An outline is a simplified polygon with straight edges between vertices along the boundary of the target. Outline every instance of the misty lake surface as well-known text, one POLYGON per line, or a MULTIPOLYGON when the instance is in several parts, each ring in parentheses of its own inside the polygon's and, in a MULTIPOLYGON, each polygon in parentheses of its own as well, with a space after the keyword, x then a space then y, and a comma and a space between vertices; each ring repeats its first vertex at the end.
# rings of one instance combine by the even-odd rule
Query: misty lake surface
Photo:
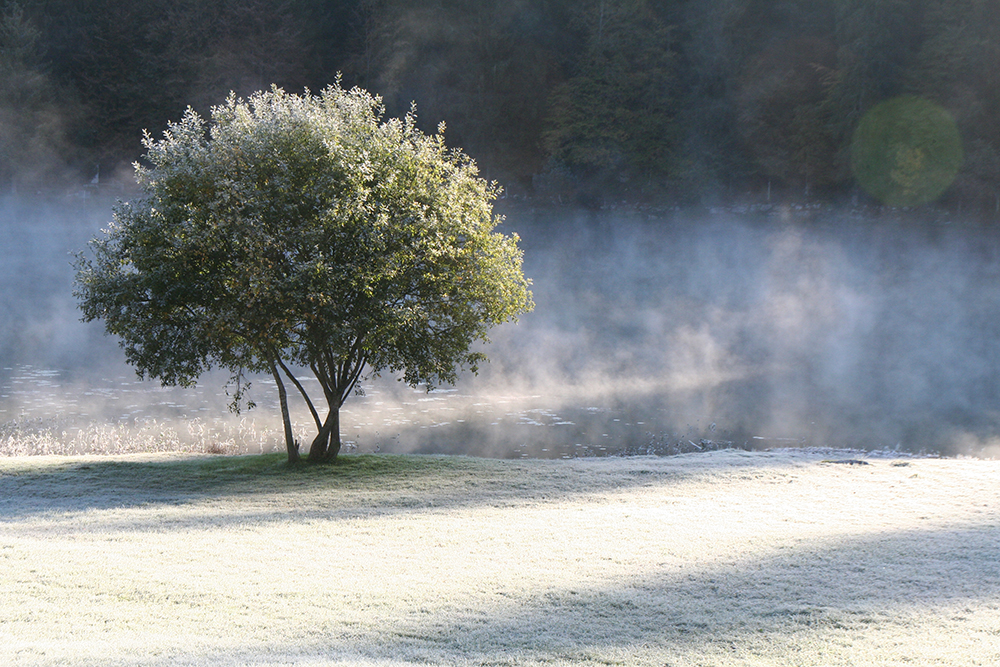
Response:
MULTIPOLYGON (((504 233, 519 233, 536 302, 536 311, 493 331, 489 363, 477 376, 465 375, 455 387, 416 391, 386 377, 364 385, 365 395, 350 398, 341 417, 344 440, 359 451, 439 452, 498 457, 561 457, 688 450, 725 445, 741 447, 817 446, 988 454, 1000 439, 998 348, 1000 344, 1000 243, 996 230, 944 215, 920 217, 891 211, 856 212, 800 207, 672 211, 543 209, 503 202, 504 233)), ((227 438, 249 452, 281 446, 276 398, 267 378, 256 379, 250 393, 258 408, 235 417, 226 412, 225 374, 208 374, 194 389, 163 388, 137 379, 99 323, 81 324, 72 293, 72 256, 109 223, 111 202, 103 199, 7 199, 0 204, 0 315, 0 438, 42 432, 65 443, 99 424, 147 434, 168 429, 178 442, 192 438, 227 438)), ((311 421, 303 407, 293 415, 302 441, 308 442, 311 421)))

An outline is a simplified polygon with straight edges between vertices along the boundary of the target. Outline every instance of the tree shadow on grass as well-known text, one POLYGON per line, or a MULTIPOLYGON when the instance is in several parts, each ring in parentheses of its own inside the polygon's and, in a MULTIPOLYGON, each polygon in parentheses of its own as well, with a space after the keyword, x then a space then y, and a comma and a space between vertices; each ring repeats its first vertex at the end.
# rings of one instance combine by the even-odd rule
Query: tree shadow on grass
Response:
POLYGON ((622 578, 602 585, 553 588, 520 596, 503 594, 455 601, 449 609, 437 614, 418 609, 397 618, 384 618, 377 631, 365 635, 354 628, 301 638, 301 643, 262 650, 248 647, 246 655, 223 654, 198 656, 197 664, 281 664, 291 656, 317 664, 390 661, 394 664, 670 664, 674 659, 701 665, 721 661, 784 657, 780 664, 805 664, 811 649, 841 665, 846 658, 878 660, 878 664, 928 664, 927 645, 909 645, 915 639, 929 639, 932 645, 955 646, 951 654, 981 661, 960 664, 998 664, 1000 652, 996 631, 963 624, 962 614, 1000 613, 1000 560, 995 549, 1000 540, 1000 525, 975 525, 952 529, 911 530, 819 541, 757 558, 721 564, 668 569, 622 578), (919 636, 929 629, 919 624, 937 613, 940 637, 919 636), (869 643, 852 654, 854 641, 869 643), (957 617, 946 608, 964 607, 957 617), (978 645, 977 656, 962 652, 978 645))
POLYGON ((848 638, 875 625, 890 623, 907 611, 930 610, 959 602, 1000 602, 1000 564, 995 549, 1000 533, 996 525, 977 529, 910 531, 844 539, 835 543, 818 543, 748 562, 696 569, 692 572, 663 572, 580 593, 562 591, 522 602, 516 611, 491 623, 490 635, 512 638, 505 650, 531 646, 542 653, 559 651, 536 638, 548 636, 579 653, 638 645, 685 646, 687 651, 703 651, 707 645, 732 647, 734 652, 758 635, 814 634, 832 630, 842 630, 848 638), (595 608, 601 620, 593 622, 595 608))
MULTIPOLYGON (((782 471, 803 463, 785 456, 735 451, 662 458, 645 457, 606 459, 604 465, 589 465, 587 460, 567 461, 544 460, 512 461, 449 456, 346 455, 329 464, 287 464, 283 454, 207 457, 176 457, 165 460, 138 457, 70 459, 63 461, 25 459, 0 465, 0 522, 26 519, 36 515, 168 506, 234 498, 240 501, 230 518, 233 523, 262 523, 287 519, 336 518, 437 508, 503 506, 690 480, 726 469, 762 468, 765 474, 784 475, 782 471), (294 494, 296 502, 255 504, 258 499, 294 494)), ((212 526, 219 526, 227 517, 212 516, 212 526)))

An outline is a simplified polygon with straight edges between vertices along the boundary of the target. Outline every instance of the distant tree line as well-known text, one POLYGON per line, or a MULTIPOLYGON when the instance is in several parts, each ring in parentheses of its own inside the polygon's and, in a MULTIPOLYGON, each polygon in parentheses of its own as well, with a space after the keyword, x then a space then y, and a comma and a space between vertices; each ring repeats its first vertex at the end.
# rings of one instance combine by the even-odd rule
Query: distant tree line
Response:
POLYGON ((233 91, 244 96, 275 83, 291 92, 322 89, 341 72, 345 86, 358 85, 383 96, 390 115, 402 115, 415 101, 421 125, 430 130, 445 120, 449 141, 475 157, 485 177, 501 181, 511 193, 596 204, 608 200, 649 201, 765 197, 822 200, 861 196, 850 171, 850 138, 864 113, 881 101, 904 94, 922 97, 948 109, 959 127, 965 152, 960 173, 941 201, 949 205, 1000 211, 1000 17, 994 0, 23 0, 4 4, 0 30, 0 185, 14 189, 69 174, 84 179, 137 159, 143 128, 157 135, 190 104, 203 114, 233 91))

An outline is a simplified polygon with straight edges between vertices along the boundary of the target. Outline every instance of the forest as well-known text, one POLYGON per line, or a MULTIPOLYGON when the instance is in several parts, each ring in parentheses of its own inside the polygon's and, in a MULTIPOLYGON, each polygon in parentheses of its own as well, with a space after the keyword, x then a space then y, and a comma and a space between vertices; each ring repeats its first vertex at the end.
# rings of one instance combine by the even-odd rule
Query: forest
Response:
POLYGON ((125 177, 141 152, 142 131, 157 136, 190 105, 203 114, 233 91, 244 96, 275 83, 290 92, 317 91, 338 79, 383 96, 388 115, 401 115, 414 103, 425 130, 445 122, 448 142, 475 157, 483 176, 500 182, 510 196, 583 205, 763 201, 878 203, 859 188, 851 168, 851 140, 863 116, 880 102, 906 95, 929 101, 948 111, 960 134, 962 153, 957 175, 934 205, 995 216, 1000 209, 1000 20, 993 0, 25 0, 3 4, 0 20, 0 191, 53 190, 125 177))

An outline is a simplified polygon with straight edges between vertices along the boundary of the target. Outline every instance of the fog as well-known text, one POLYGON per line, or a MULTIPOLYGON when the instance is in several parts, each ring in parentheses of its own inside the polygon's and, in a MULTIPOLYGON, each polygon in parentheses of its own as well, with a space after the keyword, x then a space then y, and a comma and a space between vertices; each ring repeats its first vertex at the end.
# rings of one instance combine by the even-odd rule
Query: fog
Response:
POLYGON ((608 212, 566 217, 538 216, 525 235, 527 273, 535 279, 537 308, 517 330, 504 331, 505 354, 497 355, 506 372, 542 393, 564 387, 589 400, 613 399, 618 406, 643 406, 657 425, 674 433, 709 437, 711 423, 730 440, 773 446, 777 437, 822 446, 958 451, 985 446, 996 433, 998 309, 997 233, 946 219, 922 222, 889 213, 867 214, 777 207, 766 212, 700 211, 661 216, 608 212))
MULTIPOLYGON (((946 216, 792 207, 673 211, 541 209, 506 201, 499 207, 508 217, 501 230, 519 233, 537 307, 517 324, 497 328, 486 351, 492 361, 475 377, 466 373, 453 389, 413 391, 388 378, 365 384, 365 395, 352 397, 345 406, 342 431, 352 450, 462 453, 500 457, 601 455, 622 452, 663 452, 719 446, 749 447, 816 446, 994 455, 1000 442, 997 353, 1000 330, 1000 240, 996 231, 946 216)), ((193 435, 225 438, 244 450, 281 448, 276 400, 266 379, 259 378, 251 391, 260 407, 237 418, 226 416, 225 373, 205 376, 196 390, 162 389, 154 382, 139 383, 100 324, 81 324, 72 293, 72 256, 110 220, 110 200, 81 198, 42 200, 7 198, 0 208, 0 287, 0 437, 45 435, 67 442, 78 432, 77 450, 109 429, 129 429, 129 439, 170 431, 165 447, 193 435)), ((308 441, 309 421, 303 408, 295 415, 302 441, 308 441)))

